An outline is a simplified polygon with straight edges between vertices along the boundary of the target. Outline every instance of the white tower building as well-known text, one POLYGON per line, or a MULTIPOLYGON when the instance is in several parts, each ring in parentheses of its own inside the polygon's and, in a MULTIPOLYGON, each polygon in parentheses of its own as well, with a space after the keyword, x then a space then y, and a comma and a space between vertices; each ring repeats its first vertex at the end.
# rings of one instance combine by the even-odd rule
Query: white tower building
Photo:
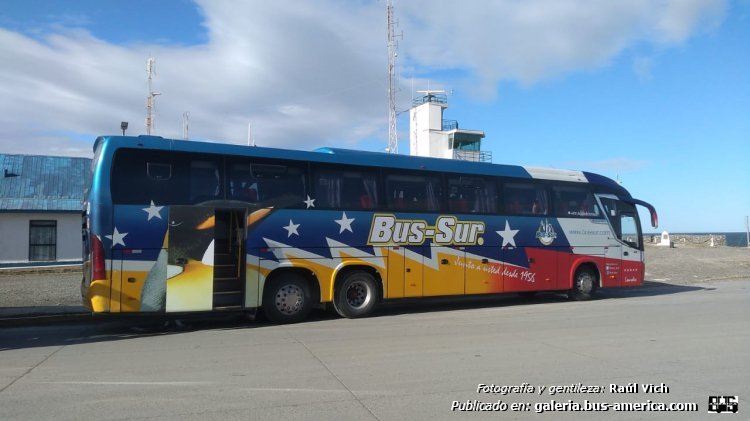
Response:
POLYGON ((491 152, 481 150, 481 139, 485 137, 484 131, 460 129, 456 120, 443 120, 443 112, 448 106, 447 97, 444 91, 425 90, 427 91, 417 91, 421 96, 414 99, 410 113, 410 155, 484 162, 492 162, 491 152))

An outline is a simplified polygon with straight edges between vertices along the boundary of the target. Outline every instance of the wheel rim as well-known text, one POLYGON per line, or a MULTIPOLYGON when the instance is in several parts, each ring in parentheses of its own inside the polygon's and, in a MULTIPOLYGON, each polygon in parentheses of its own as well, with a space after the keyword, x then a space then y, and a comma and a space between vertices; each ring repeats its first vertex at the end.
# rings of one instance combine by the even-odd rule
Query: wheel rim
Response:
POLYGON ((278 291, 275 297, 275 306, 279 312, 285 315, 294 315, 298 313, 303 306, 304 302, 304 292, 298 285, 283 285, 278 291))
POLYGON ((353 308, 360 308, 366 306, 370 301, 372 295, 369 284, 361 281, 353 281, 347 288, 346 292, 345 292, 347 304, 353 308))
POLYGON ((577 286, 579 291, 586 294, 590 293, 593 289, 593 283, 594 285, 593 277, 588 273, 581 273, 578 277, 577 282, 577 286))

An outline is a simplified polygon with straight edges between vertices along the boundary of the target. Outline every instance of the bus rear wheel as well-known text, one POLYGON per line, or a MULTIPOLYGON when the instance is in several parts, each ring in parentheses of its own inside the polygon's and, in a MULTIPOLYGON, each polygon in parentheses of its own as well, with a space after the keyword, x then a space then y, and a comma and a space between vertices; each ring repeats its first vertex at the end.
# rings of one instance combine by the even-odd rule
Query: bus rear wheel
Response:
POLYGON ((373 311, 379 300, 379 289, 375 278, 369 273, 365 271, 357 270, 346 274, 337 287, 334 299, 334 305, 337 312, 341 317, 352 318, 365 317, 373 311))
POLYGON ((266 317, 273 322, 282 324, 289 323, 295 323, 304 320, 310 312, 312 308, 312 296, 309 285, 306 279, 300 275, 295 273, 287 273, 275 277, 264 287, 263 306, 263 310, 266 317))
POLYGON ((573 283, 573 287, 569 293, 570 298, 577 301, 582 301, 591 299, 596 290, 597 286, 596 275, 591 269, 585 268, 581 268, 576 271, 573 283))

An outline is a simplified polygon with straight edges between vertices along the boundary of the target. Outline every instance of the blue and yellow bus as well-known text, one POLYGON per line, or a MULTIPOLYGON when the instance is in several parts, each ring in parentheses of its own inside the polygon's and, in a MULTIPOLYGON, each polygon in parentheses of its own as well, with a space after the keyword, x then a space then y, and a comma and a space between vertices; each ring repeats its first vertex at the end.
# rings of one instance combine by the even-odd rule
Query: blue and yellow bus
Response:
POLYGON ((649 210, 654 227, 658 221, 653 206, 634 198, 615 181, 594 173, 460 161, 326 148, 312 152, 166 139, 152 136, 106 136, 95 140, 92 178, 84 204, 84 277, 81 290, 84 304, 95 313, 155 312, 172 313, 262 309, 267 318, 280 323, 302 321, 315 306, 330 306, 343 317, 368 316, 382 299, 548 291, 567 291, 573 299, 588 300, 597 289, 641 285, 644 277, 643 247, 637 204, 649 210))

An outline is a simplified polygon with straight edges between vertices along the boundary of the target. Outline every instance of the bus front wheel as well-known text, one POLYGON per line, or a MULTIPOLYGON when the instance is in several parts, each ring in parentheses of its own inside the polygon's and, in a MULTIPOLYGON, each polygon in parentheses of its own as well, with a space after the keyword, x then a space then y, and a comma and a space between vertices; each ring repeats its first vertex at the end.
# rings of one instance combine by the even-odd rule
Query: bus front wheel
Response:
POLYGON ((295 323, 304 320, 312 309, 312 294, 307 280, 302 276, 296 273, 287 273, 275 277, 264 287, 263 307, 264 313, 269 320, 278 323, 295 323))
POLYGON ((581 268, 576 271, 573 283, 573 287, 569 294, 570 298, 577 301, 582 301, 591 299, 596 289, 597 285, 596 276, 593 271, 587 268, 581 268))
POLYGON ((346 274, 337 288, 334 299, 334 303, 337 313, 343 317, 350 318, 355 318, 367 316, 373 311, 379 299, 379 289, 376 280, 370 273, 360 270, 356 270, 346 274))

